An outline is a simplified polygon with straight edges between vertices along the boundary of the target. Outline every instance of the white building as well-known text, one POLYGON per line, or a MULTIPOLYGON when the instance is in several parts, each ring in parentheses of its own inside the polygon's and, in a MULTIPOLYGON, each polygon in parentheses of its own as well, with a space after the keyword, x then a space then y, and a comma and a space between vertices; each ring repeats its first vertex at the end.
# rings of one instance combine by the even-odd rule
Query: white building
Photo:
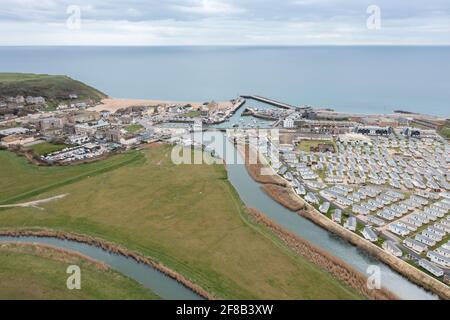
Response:
POLYGON ((428 250, 428 246, 417 241, 413 239, 409 238, 408 238, 403 241, 403 244, 407 247, 420 254, 421 254, 427 250, 428 250))
POLYGON ((389 230, 395 234, 396 234, 403 237, 408 235, 411 232, 406 228, 401 226, 395 223, 393 223, 389 225, 389 230))
POLYGON ((423 268, 437 277, 440 277, 444 275, 444 271, 427 260, 426 259, 422 259, 419 261, 419 265, 423 268))
POLYGON ((443 256, 434 251, 429 251, 427 254, 427 256, 431 261, 432 262, 437 264, 441 266, 446 268, 450 268, 450 259, 443 256))
POLYGON ((346 228, 351 231, 356 231, 357 225, 357 221, 355 217, 352 216, 348 218, 344 226, 346 228))
POLYGON ((365 238, 371 242, 376 242, 378 239, 378 237, 373 230, 368 227, 365 227, 362 233, 365 238))
POLYGON ((384 250, 397 257, 401 257, 403 254, 403 252, 398 248, 394 242, 388 240, 384 242, 382 246, 384 250))

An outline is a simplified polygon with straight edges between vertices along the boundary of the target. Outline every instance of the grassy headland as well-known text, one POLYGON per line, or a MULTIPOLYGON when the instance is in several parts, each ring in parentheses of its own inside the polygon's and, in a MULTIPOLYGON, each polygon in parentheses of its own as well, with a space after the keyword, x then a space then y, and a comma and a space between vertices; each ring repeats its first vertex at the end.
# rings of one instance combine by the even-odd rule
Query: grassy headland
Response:
POLYGON ((74 80, 67 76, 55 75, 34 74, 20 73, 0 73, 0 97, 21 96, 41 96, 45 98, 49 101, 56 101, 67 100, 70 94, 77 94, 79 100, 92 100, 98 102, 107 96, 98 90, 79 81, 74 80))

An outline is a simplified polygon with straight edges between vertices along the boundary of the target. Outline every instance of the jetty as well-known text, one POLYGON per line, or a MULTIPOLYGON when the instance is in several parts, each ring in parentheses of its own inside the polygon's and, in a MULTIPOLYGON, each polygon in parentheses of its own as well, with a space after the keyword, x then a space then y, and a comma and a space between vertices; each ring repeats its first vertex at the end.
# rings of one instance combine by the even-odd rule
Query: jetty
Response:
POLYGON ((294 109, 297 107, 288 104, 271 99, 264 97, 256 95, 241 95, 242 98, 247 99, 251 99, 265 103, 271 105, 281 108, 286 109, 294 109))

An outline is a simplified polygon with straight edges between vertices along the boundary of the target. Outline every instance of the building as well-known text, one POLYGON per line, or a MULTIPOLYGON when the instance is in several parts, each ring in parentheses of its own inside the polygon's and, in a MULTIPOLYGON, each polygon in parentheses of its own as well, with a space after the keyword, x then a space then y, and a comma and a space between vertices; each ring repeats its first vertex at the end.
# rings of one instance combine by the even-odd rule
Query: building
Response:
POLYGON ((356 231, 357 225, 357 221, 355 217, 352 216, 348 218, 344 226, 346 228, 349 230, 354 231, 356 231))
POLYGON ((0 130, 0 137, 3 136, 16 135, 21 134, 25 134, 29 132, 31 130, 21 127, 17 127, 13 128, 10 128, 2 130, 0 130))
POLYGON ((403 253, 397 246, 393 241, 388 240, 384 242, 382 246, 384 250, 397 257, 401 257, 403 254, 403 253))
POLYGON ((440 277, 444 275, 444 271, 440 268, 436 266, 427 260, 425 259, 421 259, 419 262, 419 266, 426 270, 432 274, 437 277, 440 277))
POLYGON ((403 241, 403 244, 407 247, 420 254, 428 250, 428 246, 417 241, 413 239, 409 238, 408 238, 403 241))
POLYGON ((435 252, 447 258, 450 258, 450 250, 447 249, 443 247, 440 247, 436 249, 435 252))
POLYGON ((395 234, 403 237, 407 236, 410 232, 408 229, 395 223, 393 223, 389 225, 389 230, 395 234))
POLYGON ((338 209, 335 209, 332 216, 333 221, 337 223, 341 224, 342 218, 342 210, 338 209))
POLYGON ((283 127, 286 128, 295 128, 294 120, 290 118, 288 118, 283 121, 283 127))
POLYGON ((64 120, 62 118, 48 117, 50 118, 45 118, 40 120, 38 123, 38 128, 42 131, 59 130, 63 128, 64 124, 64 120))
POLYGON ((438 264, 438 265, 446 268, 450 268, 450 259, 443 256, 434 251, 430 251, 427 253, 427 257, 431 260, 431 262, 438 264))
POLYGON ((102 119, 95 123, 79 124, 75 125, 75 132, 77 135, 81 135, 94 136, 97 131, 98 130, 105 129, 109 127, 109 123, 102 119))
POLYGON ((33 142, 36 140, 35 137, 31 136, 21 135, 10 135, 5 137, 0 140, 0 145, 7 147, 15 145, 25 145, 33 142))
POLYGON ((378 239, 378 237, 373 230, 368 227, 365 227, 362 233, 366 240, 369 240, 371 242, 376 242, 378 239))
POLYGON ((325 202, 319 207, 319 211, 324 214, 327 214, 329 210, 330 206, 330 203, 329 202, 325 202))
POLYGON ((76 145, 81 145, 86 143, 90 141, 90 139, 88 136, 84 135, 71 135, 73 136, 69 136, 68 139, 69 144, 76 145))
POLYGON ((310 192, 306 195, 305 200, 308 202, 312 204, 318 205, 320 203, 318 198, 315 193, 310 192))

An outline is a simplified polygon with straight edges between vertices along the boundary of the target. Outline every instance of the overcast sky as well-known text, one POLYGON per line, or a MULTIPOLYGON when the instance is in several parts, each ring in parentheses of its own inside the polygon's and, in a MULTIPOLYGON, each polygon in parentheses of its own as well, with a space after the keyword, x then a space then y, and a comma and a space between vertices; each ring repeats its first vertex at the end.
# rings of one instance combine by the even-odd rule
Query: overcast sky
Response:
POLYGON ((385 44, 450 45, 450 0, 240 0, 124 0, 120 1, 102 0, 0 0, 0 45, 223 45, 366 45, 385 44), (377 22, 372 6, 369 14, 367 10, 372 4, 380 8, 381 23, 377 22), (78 25, 76 7, 80 9, 81 19, 78 25), (367 19, 371 27, 367 27, 367 19))

